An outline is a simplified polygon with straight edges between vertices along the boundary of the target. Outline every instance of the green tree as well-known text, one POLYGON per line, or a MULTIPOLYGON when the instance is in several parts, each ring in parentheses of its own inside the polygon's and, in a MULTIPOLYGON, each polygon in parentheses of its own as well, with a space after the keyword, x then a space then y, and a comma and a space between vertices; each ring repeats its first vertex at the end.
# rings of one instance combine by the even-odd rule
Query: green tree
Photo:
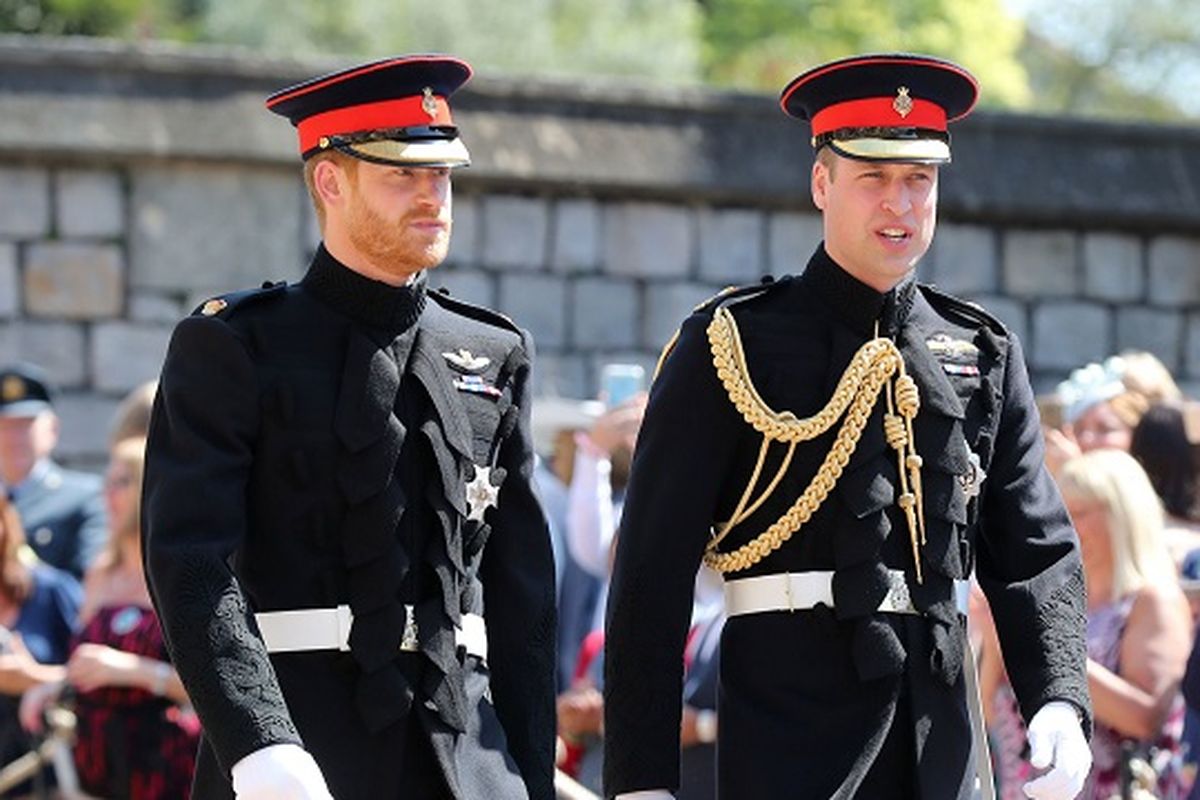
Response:
POLYGON ((1017 56, 1022 41, 1023 24, 1006 12, 1000 0, 838 0, 703 0, 707 11, 703 30, 705 77, 712 83, 776 91, 804 68, 832 59, 863 52, 884 51, 922 52, 949 58, 971 69, 983 84, 982 104, 994 106, 1025 107, 1032 101, 1027 75, 1017 56))
POLYGON ((477 0, 438 0, 432 3, 407 0, 292 0, 281 15, 276 0, 210 0, 200 16, 200 39, 246 45, 268 52, 295 54, 334 53, 353 55, 380 55, 401 52, 452 52, 467 59, 479 69, 520 74, 607 74, 652 76, 675 81, 698 80, 700 11, 693 0, 514 0, 500 3, 477 0))
POLYGON ((63 35, 109 36, 125 36, 146 10, 147 0, 0 0, 0 32, 13 33, 33 33, 63 35))
POLYGON ((1027 10, 1027 23, 1033 34, 1022 57, 1034 79, 1039 109, 1064 113, 1163 120, 1180 118, 1184 113, 1200 117, 1200 94, 1195 90, 1200 72, 1200 4, 1192 0, 1107 0, 1101 4, 1090 0, 1034 0, 1027 10))

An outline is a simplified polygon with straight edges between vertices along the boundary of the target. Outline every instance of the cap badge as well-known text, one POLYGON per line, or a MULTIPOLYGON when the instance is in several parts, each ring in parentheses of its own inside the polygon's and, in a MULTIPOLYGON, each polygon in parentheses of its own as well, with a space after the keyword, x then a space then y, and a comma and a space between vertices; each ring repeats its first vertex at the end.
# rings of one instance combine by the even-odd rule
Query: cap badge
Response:
POLYGON ((491 361, 488 357, 476 356, 466 349, 459 349, 458 351, 442 353, 443 357, 454 367, 463 372, 477 372, 485 368, 491 361))
POLYGON ((0 389, 4 402, 14 402, 23 399, 26 394, 25 382, 19 377, 14 375, 6 376, 0 389))
POLYGON ((328 149, 331 143, 330 138, 326 136, 321 136, 318 141, 318 147, 321 149, 328 149))
POLYGON ((897 91, 897 95, 892 104, 895 111, 899 114, 901 118, 906 118, 912 111, 914 106, 913 101, 909 94, 909 88, 905 86, 900 86, 897 91))
POLYGON ((204 304, 201 310, 201 314, 205 316, 211 316, 215 315, 226 308, 228 304, 224 299, 216 298, 208 301, 204 304))
POLYGON ((432 91, 432 88, 427 86, 423 90, 422 109, 431 119, 435 119, 437 115, 438 109, 437 103, 432 91))
POLYGON ((469 506, 468 519, 482 522, 487 509, 498 506, 500 487, 491 484, 491 467, 474 465, 475 476, 466 486, 466 499, 469 506))

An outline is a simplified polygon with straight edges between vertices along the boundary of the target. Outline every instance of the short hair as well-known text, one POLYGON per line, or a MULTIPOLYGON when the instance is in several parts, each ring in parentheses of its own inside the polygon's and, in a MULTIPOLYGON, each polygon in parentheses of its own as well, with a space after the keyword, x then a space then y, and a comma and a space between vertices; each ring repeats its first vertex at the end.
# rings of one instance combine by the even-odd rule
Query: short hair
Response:
POLYGON ((1113 556, 1113 596, 1119 598, 1150 585, 1170 583, 1177 579, 1175 566, 1165 541, 1162 507, 1145 471, 1130 454, 1117 449, 1097 449, 1071 459, 1064 464, 1058 481, 1063 497, 1101 504, 1104 509, 1113 556))
POLYGON ((829 146, 824 146, 817 150, 815 157, 816 161, 822 164, 829 174, 831 182, 834 178, 838 159, 838 155, 829 146))
POLYGON ((317 165, 324 161, 331 161, 344 169, 352 182, 357 178, 358 159, 336 150, 327 150, 311 157, 304 164, 304 181, 314 208, 320 230, 324 233, 326 214, 324 203, 315 185, 315 172, 317 165))

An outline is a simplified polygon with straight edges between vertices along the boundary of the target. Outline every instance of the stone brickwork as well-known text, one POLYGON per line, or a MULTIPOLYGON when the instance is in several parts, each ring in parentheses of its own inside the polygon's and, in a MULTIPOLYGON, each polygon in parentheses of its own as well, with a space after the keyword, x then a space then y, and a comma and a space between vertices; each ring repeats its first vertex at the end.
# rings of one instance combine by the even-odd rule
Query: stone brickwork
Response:
MULTIPOLYGON (((40 362, 63 388, 63 456, 93 466, 102 458, 111 413, 124 392, 157 374, 174 322, 213 294, 279 279, 297 280, 320 237, 294 153, 294 133, 260 108, 269 90, 336 65, 266 61, 188 50, 164 54, 0 39, 0 359, 40 362)), ((807 196, 809 167, 801 130, 777 113, 771 98, 680 90, 547 86, 479 78, 462 95, 460 117, 475 165, 455 174, 455 225, 450 257, 429 279, 464 299, 498 308, 532 331, 537 341, 536 388, 542 393, 592 397, 604 363, 629 360, 652 370, 661 348, 694 306, 727 285, 800 271, 822 236, 822 223, 807 196), (553 142, 528 131, 554 129, 553 142)), ((1072 368, 1124 348, 1151 349, 1190 387, 1200 387, 1200 136, 1188 131, 1058 122, 979 113, 956 132, 956 162, 944 172, 941 219, 935 245, 920 268, 922 278, 985 306, 1023 340, 1035 388, 1046 389, 1072 368), (1121 193, 1105 185, 1116 147, 1150 160, 1143 186, 1131 171, 1121 193)))

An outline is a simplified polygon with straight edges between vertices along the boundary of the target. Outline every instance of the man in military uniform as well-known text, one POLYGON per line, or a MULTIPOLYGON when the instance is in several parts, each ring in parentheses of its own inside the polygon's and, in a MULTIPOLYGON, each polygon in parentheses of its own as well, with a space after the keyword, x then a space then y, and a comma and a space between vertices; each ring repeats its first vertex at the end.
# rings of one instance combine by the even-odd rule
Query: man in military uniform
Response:
POLYGON ((450 170, 469 160, 446 100, 471 75, 468 64, 450 57, 395 57, 316 79, 272 95, 267 107, 297 125, 307 182, 322 224, 323 242, 302 281, 213 298, 176 327, 164 366, 149 435, 145 496, 145 551, 151 588, 173 659, 205 727, 193 796, 255 798, 545 800, 553 796, 555 576, 545 520, 530 488, 533 455, 529 431, 531 341, 502 315, 427 290, 426 272, 446 257, 451 225, 450 170))
POLYGON ((41 369, 29 364, 17 364, 0 369, 0 482, 11 497, 27 533, 28 543, 41 560, 81 578, 92 559, 104 546, 107 531, 101 478, 96 475, 64 469, 51 458, 59 438, 59 419, 53 408, 52 388, 41 369))
POLYGON ((915 282, 914 267, 930 245, 934 229, 939 165, 949 161, 948 122, 968 114, 978 95, 974 77, 957 65, 926 56, 880 55, 849 58, 804 72, 783 91, 781 105, 788 114, 811 122, 816 157, 810 189, 824 220, 824 241, 799 277, 721 294, 691 315, 660 366, 636 453, 609 601, 606 687, 606 794, 623 798, 665 798, 678 783, 681 661, 695 571, 701 560, 725 574, 727 623, 722 636, 717 789, 726 800, 970 798, 976 781, 964 631, 968 580, 974 570, 991 603, 1014 689, 1028 721, 1033 764, 1051 768, 1025 786, 1031 797, 1065 799, 1078 793, 1089 767, 1090 706, 1085 675, 1084 589, 1076 536, 1044 464, 1040 427, 1018 340, 987 312, 915 282))

